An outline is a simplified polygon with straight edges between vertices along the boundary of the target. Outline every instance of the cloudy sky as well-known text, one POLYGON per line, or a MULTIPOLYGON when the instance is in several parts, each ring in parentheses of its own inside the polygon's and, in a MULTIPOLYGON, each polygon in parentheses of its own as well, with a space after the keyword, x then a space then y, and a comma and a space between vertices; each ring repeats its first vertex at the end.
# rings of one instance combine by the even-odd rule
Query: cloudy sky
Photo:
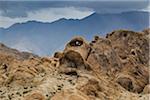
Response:
POLYGON ((48 0, 50 1, 41 1, 29 0, 25 1, 21 0, 16 1, 10 0, 11 1, 1 0, 0 3, 0 27, 2 27, 6 28, 16 23, 20 23, 28 21, 33 20, 44 22, 52 22, 61 18, 71 19, 69 18, 76 19, 81 19, 93 13, 119 13, 127 11, 148 11, 149 9, 149 5, 148 7, 149 0, 129 0, 131 1, 123 0, 94 0, 96 1, 90 0, 75 0, 69 1, 71 0, 63 1, 65 0, 54 1, 48 0))

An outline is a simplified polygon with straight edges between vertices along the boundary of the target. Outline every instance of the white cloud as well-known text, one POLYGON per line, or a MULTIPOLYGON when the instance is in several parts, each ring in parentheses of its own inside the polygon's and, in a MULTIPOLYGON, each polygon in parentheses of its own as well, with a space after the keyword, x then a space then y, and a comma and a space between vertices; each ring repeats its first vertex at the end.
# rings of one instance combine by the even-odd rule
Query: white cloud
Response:
POLYGON ((84 8, 67 7, 62 7, 64 8, 48 8, 35 11, 29 12, 26 14, 29 16, 25 17, 21 17, 15 18, 6 17, 2 16, 1 11, 0 14, 0 27, 2 27, 6 28, 16 23, 20 23, 28 21, 33 20, 44 22, 52 22, 61 18, 71 19, 69 18, 76 19, 81 19, 93 13, 94 11, 92 9, 84 8))
POLYGON ((150 6, 149 4, 146 8, 142 9, 142 11, 145 11, 150 12, 150 6))

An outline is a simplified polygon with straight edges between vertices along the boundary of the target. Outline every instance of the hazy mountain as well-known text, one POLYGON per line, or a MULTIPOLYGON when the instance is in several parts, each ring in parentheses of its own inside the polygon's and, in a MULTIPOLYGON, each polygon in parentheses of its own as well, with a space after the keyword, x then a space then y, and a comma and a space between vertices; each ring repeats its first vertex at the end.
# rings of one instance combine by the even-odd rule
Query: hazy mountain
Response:
POLYGON ((63 48, 62 44, 63 45, 72 37, 78 35, 86 37, 87 39, 91 39, 93 35, 97 34, 104 35, 106 35, 103 33, 107 33, 117 29, 128 29, 137 31, 141 31, 149 26, 149 13, 147 12, 143 12, 137 11, 139 12, 133 11, 135 12, 127 12, 115 14, 100 14, 94 13, 91 15, 80 20, 76 19, 65 19, 63 18, 51 23, 46 23, 34 21, 30 21, 23 23, 17 23, 5 29, 4 28, 0 28, 0 42, 2 42, 14 48, 20 49, 21 50, 30 51, 40 55, 46 55, 51 54, 55 51, 63 48))

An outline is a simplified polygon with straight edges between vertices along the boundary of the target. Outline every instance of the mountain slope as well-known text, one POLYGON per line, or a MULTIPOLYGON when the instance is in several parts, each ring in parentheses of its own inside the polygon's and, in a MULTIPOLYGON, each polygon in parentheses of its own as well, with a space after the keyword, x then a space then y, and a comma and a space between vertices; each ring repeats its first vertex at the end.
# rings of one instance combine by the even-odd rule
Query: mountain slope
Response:
POLYGON ((127 12, 115 14, 99 14, 95 13, 91 15, 80 20, 76 19, 65 19, 63 18, 54 22, 50 23, 45 23, 34 21, 30 21, 23 23, 17 23, 6 29, 0 29, 0 41, 12 47, 17 49, 22 50, 33 52, 40 55, 45 55, 52 54, 54 51, 62 49, 61 45, 62 45, 67 42, 70 38, 74 36, 79 35, 83 36, 89 40, 91 39, 93 35, 98 34, 105 35, 101 33, 107 33, 115 29, 128 29, 138 31, 148 27, 149 25, 149 21, 148 23, 149 17, 148 12, 138 12, 134 11, 136 12, 127 12), (51 52, 48 51, 51 50, 51 52))

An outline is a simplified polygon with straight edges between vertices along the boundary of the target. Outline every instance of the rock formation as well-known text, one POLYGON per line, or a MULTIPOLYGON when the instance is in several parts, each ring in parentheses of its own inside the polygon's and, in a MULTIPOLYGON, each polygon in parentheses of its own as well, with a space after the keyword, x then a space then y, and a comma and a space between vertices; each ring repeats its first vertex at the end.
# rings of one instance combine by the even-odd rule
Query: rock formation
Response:
POLYGON ((150 95, 149 72, 149 40, 150 28, 141 32, 136 32, 125 30, 117 30, 112 32, 108 34, 104 37, 95 36, 93 40, 90 43, 81 37, 76 37, 71 40, 67 44, 65 48, 62 52, 56 52, 53 57, 39 57, 35 55, 28 53, 20 52, 16 50, 9 48, 2 44, 0 46, 0 100, 148 100, 150 95))

